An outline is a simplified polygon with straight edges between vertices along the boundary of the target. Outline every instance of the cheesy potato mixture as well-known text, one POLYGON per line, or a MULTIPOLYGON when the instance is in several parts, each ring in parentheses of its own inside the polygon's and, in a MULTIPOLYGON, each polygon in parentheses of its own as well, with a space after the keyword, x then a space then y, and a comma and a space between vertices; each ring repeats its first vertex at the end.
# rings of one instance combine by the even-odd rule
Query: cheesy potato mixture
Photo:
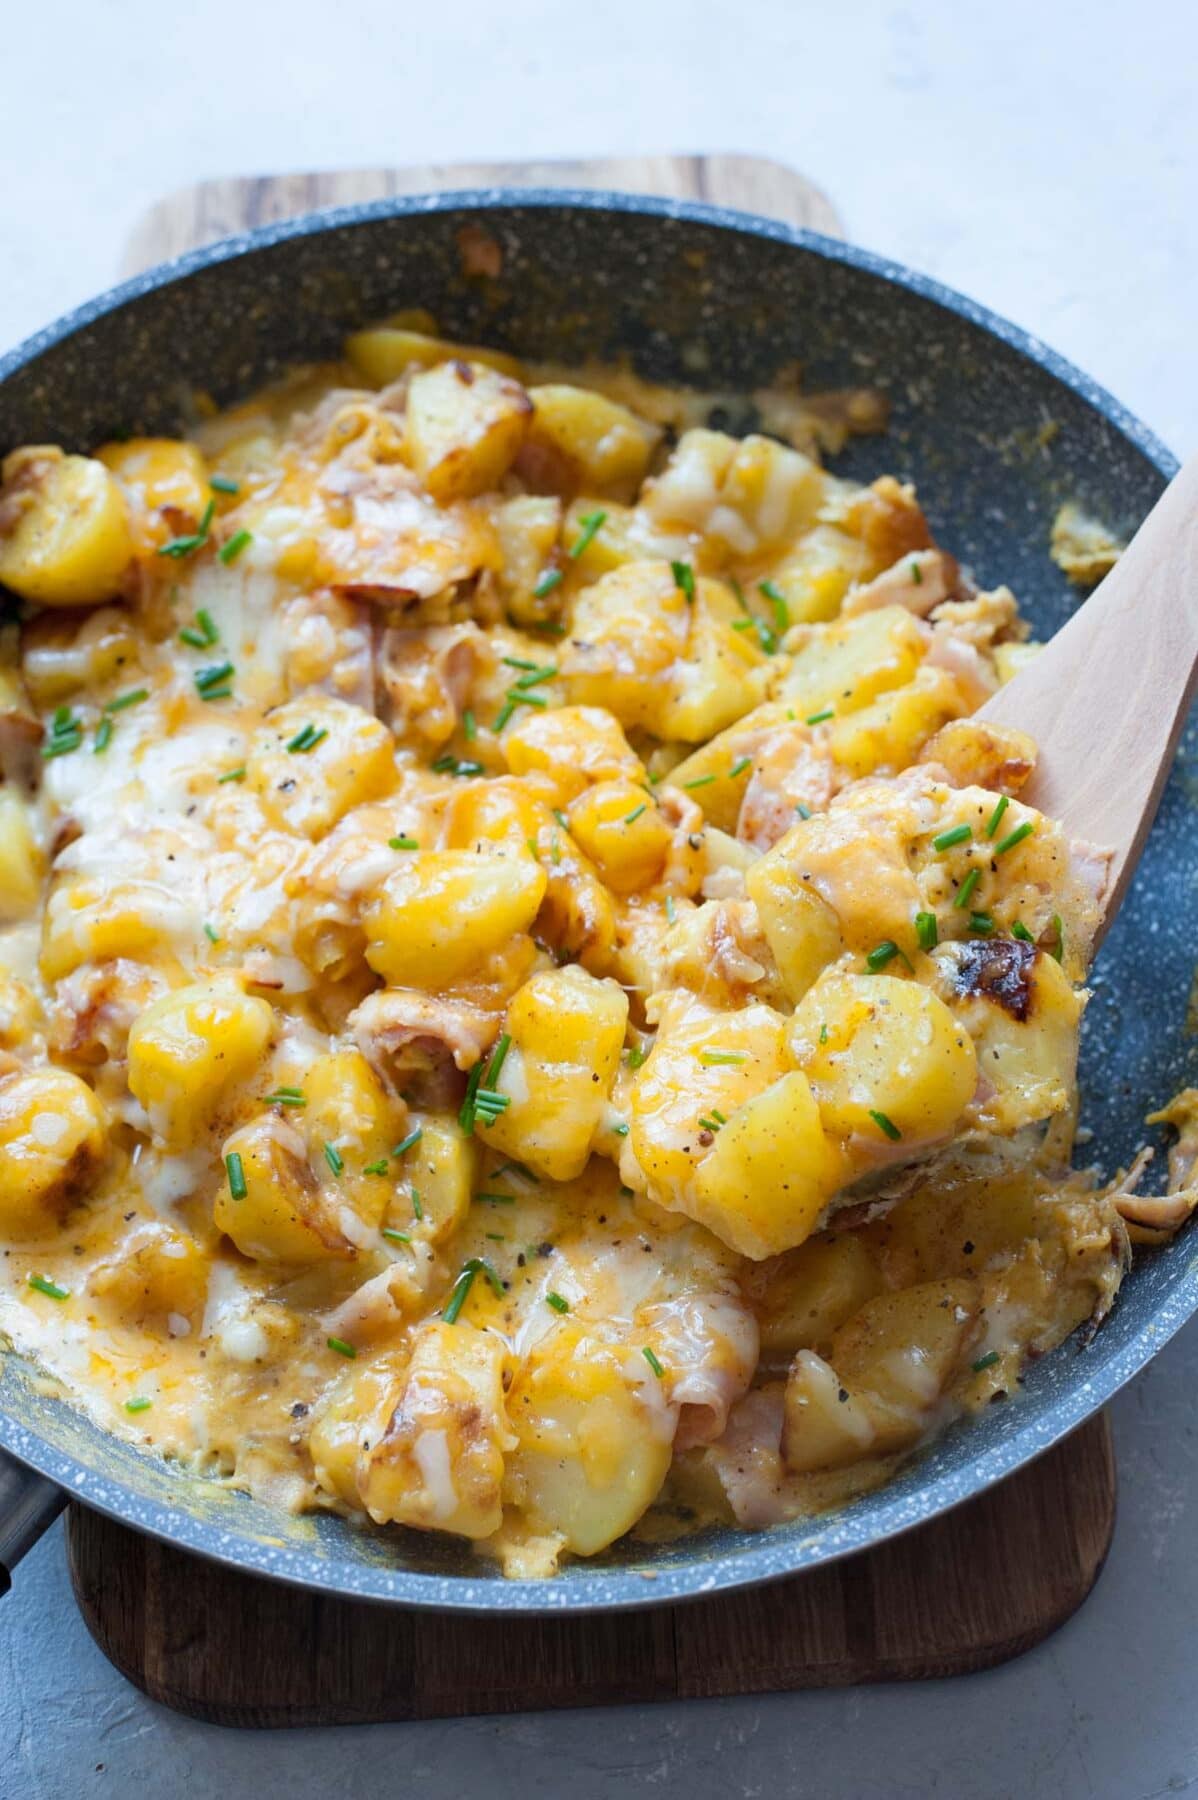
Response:
POLYGON ((403 320, 351 338, 344 362, 308 370, 225 413, 209 407, 189 438, 113 440, 86 456, 34 445, 7 456, 0 495, 0 920, 0 1331, 110 1430, 292 1509, 332 1507, 364 1522, 455 1534, 520 1576, 598 1552, 635 1526, 656 1537, 719 1518, 755 1527, 814 1511, 877 1482, 952 1417, 1013 1393, 1024 1363, 1112 1304, 1134 1229, 1159 1237, 1189 1211, 1186 1196, 1141 1203, 1069 1171, 1079 1018, 1104 869, 1020 798, 1035 746, 969 716, 1032 652, 1010 591, 978 592, 931 536, 911 487, 836 479, 815 460, 810 412, 781 408, 793 441, 689 425, 687 405, 616 370, 574 378, 443 341, 403 320))

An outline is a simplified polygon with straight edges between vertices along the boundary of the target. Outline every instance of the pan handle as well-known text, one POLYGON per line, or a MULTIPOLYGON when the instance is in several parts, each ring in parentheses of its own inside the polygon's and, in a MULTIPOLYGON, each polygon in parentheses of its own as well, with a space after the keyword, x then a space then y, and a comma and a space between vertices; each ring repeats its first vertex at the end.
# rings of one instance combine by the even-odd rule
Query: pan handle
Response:
POLYGON ((11 1572, 66 1506, 67 1496, 64 1490, 35 1471, 0 1450, 0 1595, 7 1593, 11 1585, 11 1572))

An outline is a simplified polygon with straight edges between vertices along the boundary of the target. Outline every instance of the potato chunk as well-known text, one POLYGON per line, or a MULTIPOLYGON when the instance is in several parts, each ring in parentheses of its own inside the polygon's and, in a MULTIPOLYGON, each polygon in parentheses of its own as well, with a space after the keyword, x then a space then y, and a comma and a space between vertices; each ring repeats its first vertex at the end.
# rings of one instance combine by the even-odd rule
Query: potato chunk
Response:
POLYGON ((379 1439, 359 1454, 355 1482, 366 1510, 376 1523, 401 1523, 421 1529, 435 1529, 472 1539, 487 1537, 499 1528, 505 1453, 515 1442, 508 1427, 503 1388, 505 1350, 502 1338, 461 1323, 432 1322, 420 1328, 398 1399, 379 1439))
POLYGON ((636 1352, 601 1343, 568 1324, 559 1328, 531 1354, 508 1394, 508 1414, 518 1442, 509 1456, 504 1498, 521 1509, 535 1529, 563 1537, 567 1548, 581 1555, 593 1555, 627 1531, 655 1499, 670 1465, 674 1421, 646 1364, 643 1378, 636 1352))
POLYGON ((808 1237, 843 1178, 842 1166, 825 1137, 819 1109, 805 1075, 791 1071, 746 1103, 719 1129, 714 1144, 697 1168, 694 1201, 687 1212, 741 1254, 759 1260, 797 1246, 808 1237))
POLYGON ((809 1078, 827 1132, 879 1152, 914 1149, 947 1136, 960 1119, 977 1088, 978 1062, 969 1033, 935 993, 915 982, 882 975, 857 976, 830 970, 808 991, 791 1022, 788 1034, 792 1053, 809 1078))
POLYGON ((625 407, 595 391, 564 384, 549 384, 529 389, 534 411, 520 467, 534 489, 569 496, 580 491, 619 501, 632 500, 644 479, 651 454, 661 436, 659 429, 638 418, 625 407))
POLYGON ((406 443, 411 462, 432 497, 442 506, 494 489, 512 464, 525 437, 533 407, 524 389, 515 381, 478 362, 456 360, 438 365, 413 377, 407 396, 406 443))
POLYGON ((129 1087, 146 1111, 156 1136, 168 1145, 184 1147, 215 1124, 226 1101, 251 1075, 263 1059, 274 1028, 273 1008, 263 999, 245 995, 232 981, 209 981, 174 990, 153 1002, 135 1020, 129 1036, 129 1087))
POLYGON ((581 1173, 609 1104, 612 1085, 619 1063, 628 1017, 628 997, 613 980, 597 980, 575 964, 534 975, 513 997, 504 1022, 510 1041, 497 1087, 512 1098, 509 1107, 484 1128, 487 1141, 552 1180, 569 1180, 581 1173))
POLYGON ((0 581, 23 598, 47 606, 91 605, 110 598, 117 592, 133 551, 126 501, 116 480, 103 464, 91 458, 64 454, 55 447, 13 451, 0 470, 0 581))
POLYGON ((97 1096, 77 1076, 50 1066, 14 1073, 0 1082, 0 1231, 17 1244, 53 1232, 72 1204, 84 1199, 99 1173, 107 1153, 107 1116, 97 1096))
POLYGON ((246 785, 258 794, 267 816, 278 825, 316 840, 326 834, 351 808, 386 796, 397 784, 393 738, 385 726, 363 708, 328 696, 300 696, 274 709, 254 734, 246 764, 246 785))
POLYGON ((366 955, 371 966, 391 984, 436 990, 481 967, 515 936, 528 930, 544 897, 547 879, 543 870, 529 859, 502 858, 463 851, 416 853, 387 879, 362 914, 369 939, 366 955))

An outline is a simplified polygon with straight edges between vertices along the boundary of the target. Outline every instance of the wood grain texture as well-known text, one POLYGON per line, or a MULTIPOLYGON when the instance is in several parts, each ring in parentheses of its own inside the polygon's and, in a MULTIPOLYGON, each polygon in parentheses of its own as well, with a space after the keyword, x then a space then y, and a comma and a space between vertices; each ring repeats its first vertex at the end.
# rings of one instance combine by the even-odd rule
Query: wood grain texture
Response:
POLYGON ((833 236, 843 235, 840 220, 828 198, 802 175, 766 158, 728 154, 711 154, 512 163, 431 165, 420 167, 315 172, 207 181, 181 190, 157 203, 137 224, 122 257, 121 274, 127 276, 206 242, 313 210, 394 196, 488 186, 604 188, 733 206, 833 236))
POLYGON ((317 1596, 224 1569, 73 1505, 67 1519, 68 1554, 75 1594, 96 1643, 123 1673, 154 1699, 208 1721, 249 1727, 403 1720, 771 1691, 950 1675, 995 1665, 1041 1641, 1075 1611, 1094 1585, 1110 1543, 1115 1513, 1114 1465, 1107 1422, 1101 1417, 989 1494, 870 1553, 772 1586, 634 1614, 538 1619, 510 1615, 457 1619, 317 1596))
POLYGON ((1075 837, 1112 851, 1102 929, 1113 922, 1151 828, 1195 691, 1198 674, 1198 456, 1186 464, 1149 515, 1112 571, 1031 664, 986 704, 979 715, 1029 732, 1040 747, 1037 768, 1022 797, 1063 823, 1075 837))

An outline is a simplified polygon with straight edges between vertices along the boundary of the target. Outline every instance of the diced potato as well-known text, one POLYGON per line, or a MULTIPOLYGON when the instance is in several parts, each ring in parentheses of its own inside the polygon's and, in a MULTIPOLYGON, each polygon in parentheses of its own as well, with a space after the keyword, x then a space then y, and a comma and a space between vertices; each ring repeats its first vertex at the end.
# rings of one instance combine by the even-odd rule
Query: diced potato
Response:
POLYGON ((416 853, 386 880, 362 912, 369 940, 366 956, 371 967, 391 984, 436 990, 485 965, 490 957, 531 926, 546 891, 546 873, 530 859, 503 858, 462 851, 416 853))
POLYGON ((502 374, 520 379, 521 366, 517 359, 498 351, 473 345, 460 345, 419 330, 396 326, 380 326, 352 333, 346 341, 346 354, 358 374, 373 386, 385 387, 409 370, 425 369, 456 360, 486 365, 502 374))
POLYGON ((596 979, 574 964, 534 975, 512 998, 503 1026, 511 1041, 495 1086, 510 1098, 510 1106, 482 1129, 488 1142, 551 1180, 570 1180, 582 1172, 610 1103, 611 1087, 618 1069, 628 1020, 628 998, 614 981, 596 979))
POLYGON ((246 995, 230 980, 213 980, 174 990, 155 1001, 136 1018, 129 1034, 129 1088, 149 1117, 156 1136, 169 1145, 184 1146, 216 1124, 229 1097, 249 1079, 262 1061, 274 1029, 273 1008, 261 998, 246 995))
POLYGON ((508 1394, 508 1414, 518 1443, 508 1457, 505 1499, 522 1510, 535 1529, 564 1537, 566 1547, 580 1555, 593 1555, 629 1530, 658 1495, 672 1456, 673 1418, 651 1384, 657 1380, 645 1364, 645 1378, 636 1367, 636 1352, 603 1344, 567 1322, 536 1347, 508 1394))
POLYGON ((217 498, 210 489, 208 468, 198 445, 187 441, 165 438, 138 438, 106 444, 96 451, 96 457, 112 471, 126 490, 131 491, 140 505, 143 518, 139 520, 138 548, 143 554, 151 553, 164 541, 197 529, 210 499, 217 498))
POLYGON ((568 816, 571 835, 597 866, 606 885, 618 894, 631 894, 652 886, 660 877, 673 836, 651 793, 630 780, 612 780, 594 785, 571 805, 568 816))
POLYGON ((829 1199, 843 1181, 843 1167, 825 1137, 819 1109, 806 1076, 792 1071, 746 1102, 719 1130, 713 1145, 698 1166, 689 1214, 743 1255, 759 1260, 799 1245, 810 1235, 829 1199))
POLYGON ((49 606, 93 605, 116 594, 133 552, 127 505, 117 482, 103 464, 91 458, 64 454, 53 446, 14 451, 0 468, 0 583, 30 601, 49 606))
POLYGON ((766 853, 746 873, 746 890, 757 909, 759 920, 789 999, 797 1004, 826 966, 838 959, 843 947, 838 915, 803 879, 798 866, 784 854, 766 853))
POLYGON ((413 376, 407 398, 406 443, 411 462, 432 497, 443 505, 493 490, 513 463, 525 437, 533 405, 520 384, 481 363, 454 360, 413 376))
POLYGON ((473 1196, 477 1167, 477 1141, 464 1136, 455 1115, 426 1114, 409 1120, 410 1128, 420 1125, 420 1139, 402 1158, 390 1163, 388 1174, 393 1193, 384 1225, 419 1235, 435 1245, 447 1241, 465 1221, 473 1196), (414 1221, 412 1202, 413 1189, 419 1194, 422 1218, 414 1221))
POLYGON ((154 1224, 136 1233, 111 1259, 100 1264, 89 1281, 90 1292, 109 1303, 125 1322, 166 1332, 170 1314, 194 1324, 204 1309, 208 1285, 209 1261, 200 1244, 191 1235, 167 1224, 154 1224))
POLYGON ((874 698, 911 680, 927 649, 928 630, 902 606, 891 606, 833 625, 812 627, 803 643, 797 648, 778 695, 803 717, 831 708, 838 719, 869 704, 874 698))
POLYGON ((924 666, 917 669, 912 681, 881 696, 871 704, 831 723, 829 735, 833 758, 855 780, 876 773, 896 773, 915 761, 926 742, 948 719, 966 714, 970 705, 956 678, 946 669, 924 666))
POLYGON ((611 712, 600 706, 566 706, 533 713, 504 734, 503 749, 510 769, 516 776, 535 771, 550 774, 571 799, 589 781, 607 781, 621 776, 636 782, 644 779, 643 767, 611 712))
POLYGON ((395 1523, 477 1539, 491 1535, 501 1524, 505 1455, 514 1441, 507 1422, 503 1384, 505 1349, 502 1338, 466 1324, 435 1321, 420 1327, 395 1406, 380 1437, 360 1452, 355 1480, 363 1505, 376 1524, 395 1523))
POLYGON ((341 1227, 336 1208, 327 1200, 311 1167, 303 1138, 291 1122, 269 1112, 232 1134, 221 1148, 225 1171, 214 1202, 213 1220, 243 1254, 257 1261, 305 1266, 331 1259, 351 1260, 358 1254, 341 1227), (240 1167, 245 1194, 238 1198, 233 1189, 237 1184, 229 1169, 240 1167))
POLYGON ((876 1257, 857 1232, 817 1234, 773 1266, 757 1308, 763 1353, 791 1356, 800 1349, 825 1349, 833 1333, 853 1314, 885 1287, 876 1257))
POLYGON ((299 696, 274 709, 254 734, 246 761, 246 787, 257 794, 268 817, 276 824, 315 839, 322 837, 353 807, 384 797, 394 789, 397 780, 393 738, 385 726, 366 709, 326 695, 299 696))
POLYGON ((102 1168, 108 1151, 107 1114, 92 1090, 78 1077, 53 1066, 16 1072, 0 1081, 0 1231, 15 1243, 36 1239, 55 1230, 71 1206, 86 1199, 102 1168))
POLYGON ((496 507, 493 515, 503 561, 496 578, 508 612, 518 624, 535 625, 556 617, 562 597, 558 588, 538 597, 534 591, 544 575, 557 546, 561 522, 561 504, 556 498, 522 494, 496 507))
POLYGON ((978 1061, 970 1035, 938 996, 916 982, 883 975, 853 975, 830 969, 810 988, 795 1013, 788 1032, 792 1054, 811 1082, 826 1131, 835 1137, 855 1141, 865 1155, 895 1149, 899 1142, 911 1149, 946 1136, 959 1121, 977 1088, 978 1061))
POLYGON ((0 921, 13 921, 27 916, 37 904, 44 875, 45 861, 33 831, 29 806, 14 790, 0 785, 0 921))
POLYGON ((679 992, 664 1006, 651 1054, 630 1085, 630 1146, 651 1198, 672 1209, 691 1213, 696 1167, 708 1150, 702 1119, 719 1110, 726 1119, 788 1070, 782 1017, 767 1006, 751 1002, 735 1012, 723 1012, 679 992))
POLYGON ((626 503, 635 496, 645 476, 652 453, 661 436, 660 430, 596 391, 561 383, 530 388, 528 393, 535 409, 521 458, 521 471, 534 489, 569 496, 582 491, 626 503))

